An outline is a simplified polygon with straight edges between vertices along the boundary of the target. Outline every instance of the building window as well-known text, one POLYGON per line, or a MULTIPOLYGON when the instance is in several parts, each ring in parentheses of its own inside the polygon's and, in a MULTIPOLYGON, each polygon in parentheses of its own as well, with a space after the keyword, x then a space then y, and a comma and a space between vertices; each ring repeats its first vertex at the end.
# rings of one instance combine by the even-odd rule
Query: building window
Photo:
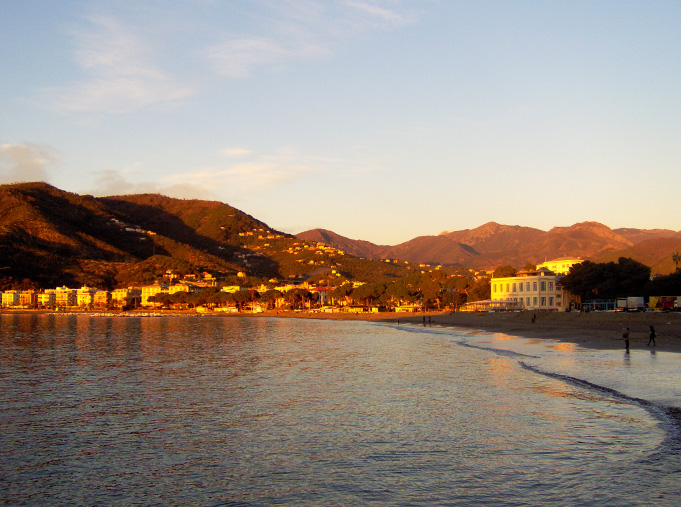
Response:
POLYGON ((492 292, 495 293, 496 293, 497 289, 497 288, 496 284, 493 284, 492 287, 492 292))
POLYGON ((535 282, 537 281, 533 282, 533 291, 537 291, 537 282, 535 282))
POLYGON ((513 283, 512 290, 512 292, 516 292, 517 290, 517 284, 515 283, 513 283))
POLYGON ((541 306, 544 307, 546 306, 546 297, 541 297, 541 306))
POLYGON ((521 281, 519 284, 519 291, 522 292, 523 290, 523 284, 521 281))
POLYGON ((541 281, 540 284, 540 290, 542 291, 546 291, 546 283, 545 281, 541 281))
POLYGON ((508 294, 509 290, 509 283, 506 283, 506 291, 508 294))
POLYGON ((536 306, 537 306, 537 297, 533 297, 533 305, 536 306))
POLYGON ((526 304, 529 308, 530 304, 530 297, 527 297, 526 300, 526 304))
POLYGON ((549 297, 549 306, 552 307, 554 306, 554 299, 553 297, 549 297))
POLYGON ((526 282, 526 291, 528 291, 529 293, 530 289, 530 282, 526 282))
POLYGON ((553 291, 554 289, 554 285, 552 281, 549 281, 548 283, 548 287, 549 291, 553 291))

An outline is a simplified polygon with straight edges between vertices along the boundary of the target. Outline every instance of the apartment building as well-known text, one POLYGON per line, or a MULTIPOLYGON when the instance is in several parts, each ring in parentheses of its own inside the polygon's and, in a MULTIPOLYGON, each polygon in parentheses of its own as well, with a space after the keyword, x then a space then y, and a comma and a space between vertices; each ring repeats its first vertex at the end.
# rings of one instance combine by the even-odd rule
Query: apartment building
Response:
POLYGON ((491 279, 491 301, 510 301, 518 303, 524 310, 548 310, 565 311, 569 306, 570 298, 569 293, 562 288, 558 283, 562 275, 558 275, 549 269, 543 267, 533 271, 519 271, 516 276, 491 279))
POLYGON ((168 285, 161 283, 156 283, 152 285, 141 287, 141 306, 155 306, 158 304, 153 304, 147 300, 152 296, 154 296, 160 293, 168 293, 168 285))
POLYGON ((142 292, 140 289, 130 287, 126 288, 115 289, 111 294, 111 301, 113 306, 117 308, 121 308, 130 306, 134 306, 141 301, 142 292))

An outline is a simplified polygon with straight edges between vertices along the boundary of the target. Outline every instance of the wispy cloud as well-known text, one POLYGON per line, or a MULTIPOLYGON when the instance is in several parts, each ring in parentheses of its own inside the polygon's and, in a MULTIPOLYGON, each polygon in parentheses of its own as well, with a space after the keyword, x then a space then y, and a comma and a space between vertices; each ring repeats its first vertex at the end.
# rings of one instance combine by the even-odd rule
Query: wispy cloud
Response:
POLYGON ((93 113, 122 113, 157 104, 167 103, 185 98, 193 94, 194 90, 184 85, 156 65, 149 44, 129 26, 110 16, 95 16, 88 19, 88 27, 73 30, 72 34, 76 41, 75 59, 87 76, 84 80, 70 84, 68 87, 48 90, 46 93, 53 106, 62 110, 93 113))
POLYGON ((29 143, 21 144, 4 144, 0 145, 0 182, 5 183, 36 181, 48 181, 49 177, 47 167, 58 162, 58 157, 56 151, 52 148, 48 146, 29 143))
POLYGON ((233 38, 210 48, 206 52, 206 56, 213 64, 218 73, 234 78, 247 78, 255 67, 271 64, 283 65, 294 60, 312 59, 326 54, 330 51, 324 47, 311 42, 297 41, 281 41, 265 38, 233 38))
MULTIPOLYGON (((306 176, 324 171, 323 163, 312 159, 301 162, 301 158, 289 150, 283 150, 273 155, 257 155, 243 149, 243 156, 250 156, 249 162, 227 161, 221 165, 199 167, 182 173, 169 175, 154 181, 131 181, 144 173, 138 172, 134 175, 125 175, 126 170, 110 170, 99 171, 94 174, 95 180, 94 188, 89 192, 95 195, 111 195, 149 193, 158 193, 179 198, 226 199, 230 200, 264 193, 285 184, 292 183, 306 176)), ((239 158, 239 148, 230 158, 239 158)))
POLYGON ((416 17, 413 11, 402 8, 395 2, 372 2, 366 1, 346 0, 344 3, 348 9, 354 12, 355 21, 361 21, 365 28, 371 26, 375 28, 386 29, 393 29, 408 25, 414 22, 416 17), (392 9, 387 6, 392 4, 392 9))
POLYGON ((312 60, 328 56, 345 40, 373 30, 390 30, 412 23, 415 19, 414 14, 397 1, 346 1, 334 4, 318 1, 264 2, 271 15, 263 26, 257 27, 254 32, 247 35, 229 34, 222 41, 207 48, 204 54, 219 74, 234 78, 244 78, 249 76, 258 68, 267 66, 280 68, 298 61, 312 60))
POLYGON ((252 154, 252 150, 247 149, 243 148, 225 148, 218 153, 223 156, 229 158, 241 158, 246 157, 252 154))
POLYGON ((95 173, 95 183, 94 188, 90 191, 93 195, 104 196, 122 195, 148 193, 157 193, 172 197, 181 198, 213 199, 217 196, 207 187, 186 182, 178 183, 152 182, 132 182, 125 178, 120 172, 110 169, 95 173))
POLYGON ((313 163, 307 163, 294 155, 285 151, 275 155, 262 155, 253 157, 251 161, 217 166, 211 166, 199 168, 185 173, 168 176, 165 181, 174 184, 194 183, 207 188, 226 194, 261 193, 266 192, 277 186, 295 181, 310 174, 321 172, 320 168, 313 163))

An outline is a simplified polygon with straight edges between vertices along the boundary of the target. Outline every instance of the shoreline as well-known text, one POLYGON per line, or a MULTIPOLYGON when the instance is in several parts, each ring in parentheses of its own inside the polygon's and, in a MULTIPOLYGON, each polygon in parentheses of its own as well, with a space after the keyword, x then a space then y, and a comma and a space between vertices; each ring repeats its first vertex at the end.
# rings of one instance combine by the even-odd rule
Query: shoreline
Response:
POLYGON ((498 333, 530 339, 549 339, 572 343, 584 347, 607 350, 624 350, 622 327, 630 327, 630 350, 652 350, 647 347, 649 326, 654 325, 657 334, 655 350, 681 353, 681 313, 645 312, 636 313, 616 312, 535 312, 527 311, 515 312, 469 313, 431 312, 414 314, 400 313, 315 313, 303 311, 271 311, 255 314, 239 313, 235 314, 199 313, 193 310, 181 311, 165 311, 161 310, 120 312, 96 311, 70 312, 56 312, 48 310, 30 310, 24 309, 10 310, 2 309, 0 315, 31 314, 74 315, 116 317, 166 317, 179 316, 232 318, 237 317, 260 318, 264 317, 333 320, 360 321, 423 325, 424 317, 427 326, 452 327, 468 330, 472 333, 498 333), (532 323, 532 316, 536 314, 536 320, 532 323))
MULTIPOLYGON (((549 339, 571 343, 584 347, 603 350, 625 350, 622 334, 623 327, 630 328, 630 350, 652 350, 647 345, 649 337, 649 326, 653 325, 657 334, 654 350, 659 351, 681 353, 681 313, 645 312, 636 313, 616 312, 592 312, 588 313, 568 312, 542 312, 520 311, 477 314, 453 313, 431 316, 432 325, 461 328, 476 332, 498 333, 530 339, 549 339), (536 314, 536 322, 532 322, 532 316, 536 314)), ((409 318, 404 320, 413 324, 422 324, 422 316, 409 318)))

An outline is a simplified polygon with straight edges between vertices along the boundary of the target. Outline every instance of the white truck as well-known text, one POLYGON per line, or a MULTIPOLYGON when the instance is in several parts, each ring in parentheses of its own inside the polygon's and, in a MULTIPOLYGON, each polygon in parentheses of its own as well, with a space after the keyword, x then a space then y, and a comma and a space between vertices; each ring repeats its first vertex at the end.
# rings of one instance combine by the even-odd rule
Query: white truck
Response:
POLYGON ((644 297, 628 297, 624 298, 618 298, 617 303, 617 311, 645 311, 645 302, 644 297))

